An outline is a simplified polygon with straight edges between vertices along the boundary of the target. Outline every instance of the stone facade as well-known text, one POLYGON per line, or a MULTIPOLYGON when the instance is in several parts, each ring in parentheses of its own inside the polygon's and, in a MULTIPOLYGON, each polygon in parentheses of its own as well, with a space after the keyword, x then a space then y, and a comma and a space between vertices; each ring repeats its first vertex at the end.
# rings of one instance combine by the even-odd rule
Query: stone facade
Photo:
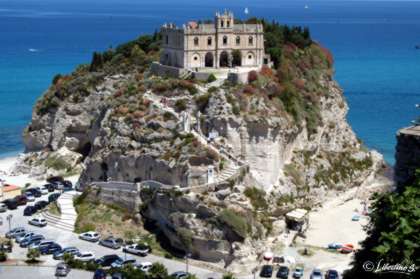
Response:
POLYGON ((190 22, 181 28, 178 27, 173 24, 164 24, 161 29, 163 50, 161 55, 160 62, 163 65, 189 69, 208 68, 218 68, 240 66, 258 67, 263 65, 265 60, 264 41, 264 34, 262 24, 235 24, 233 13, 225 11, 223 14, 217 12, 213 23, 204 23, 190 22))

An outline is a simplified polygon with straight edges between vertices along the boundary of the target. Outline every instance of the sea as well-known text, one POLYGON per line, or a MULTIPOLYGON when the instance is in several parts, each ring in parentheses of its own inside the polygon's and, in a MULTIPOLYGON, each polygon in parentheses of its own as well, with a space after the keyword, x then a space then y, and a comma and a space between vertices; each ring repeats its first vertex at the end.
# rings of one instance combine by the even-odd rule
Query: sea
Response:
POLYGON ((55 73, 70 73, 77 65, 89 62, 93 51, 100 51, 158 29, 164 22, 173 22, 180 25, 188 20, 211 19, 217 11, 227 9, 233 11, 236 17, 244 19, 253 16, 260 17, 286 24, 308 26, 314 39, 332 51, 335 58, 335 77, 344 90, 350 108, 348 119, 356 134, 367 146, 382 153, 389 164, 393 164, 397 130, 410 124, 420 113, 415 104, 420 102, 420 51, 414 47, 420 44, 420 2, 388 1, 335 1, 309 0, 305 1, 279 0, 152 0, 0 0, 0 157, 10 156, 23 151, 22 132, 30 120, 33 105, 49 85, 55 73))

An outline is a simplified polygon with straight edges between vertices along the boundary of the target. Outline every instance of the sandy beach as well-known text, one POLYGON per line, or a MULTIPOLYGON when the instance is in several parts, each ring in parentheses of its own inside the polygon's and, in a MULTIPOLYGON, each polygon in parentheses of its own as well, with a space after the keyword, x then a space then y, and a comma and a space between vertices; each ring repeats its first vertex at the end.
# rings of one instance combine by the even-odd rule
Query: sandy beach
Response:
POLYGON ((43 182, 41 181, 43 180, 38 180, 26 174, 17 175, 13 175, 10 173, 13 168, 16 164, 18 162, 19 156, 16 156, 12 157, 8 157, 0 159, 0 178, 6 181, 5 182, 5 183, 12 184, 20 187, 24 187, 28 182, 32 185, 37 185, 43 182))

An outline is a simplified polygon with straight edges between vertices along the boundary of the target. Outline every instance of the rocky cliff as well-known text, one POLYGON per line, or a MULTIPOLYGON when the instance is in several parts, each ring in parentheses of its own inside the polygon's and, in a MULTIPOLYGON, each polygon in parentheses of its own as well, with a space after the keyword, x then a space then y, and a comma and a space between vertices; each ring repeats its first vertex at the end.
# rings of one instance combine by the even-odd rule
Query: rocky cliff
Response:
POLYGON ((420 126, 412 126, 414 127, 405 128, 398 131, 397 136, 397 142, 395 158, 396 160, 394 170, 394 178, 397 186, 400 190, 404 190, 401 188, 409 185, 413 185, 415 178, 415 171, 420 168, 420 126))
POLYGON ((332 58, 328 51, 313 42, 303 46, 285 40, 278 49, 281 55, 275 69, 264 67, 258 72, 249 72, 249 84, 233 84, 219 80, 207 83, 191 80, 169 79, 151 75, 149 71, 150 62, 156 59, 158 48, 152 38, 144 37, 101 54, 95 54, 91 65, 82 65, 73 74, 55 77, 52 85, 36 104, 31 122, 24 134, 26 154, 21 170, 30 170, 38 176, 80 174, 80 184, 86 187, 90 182, 111 180, 134 182, 153 180, 161 183, 169 191, 142 190, 141 194, 144 204, 141 209, 144 217, 155 221, 174 247, 189 252, 203 260, 244 263, 268 247, 264 240, 271 235, 278 236, 284 228, 283 213, 297 207, 309 208, 320 204, 328 194, 337 194, 351 187, 362 186, 372 180, 384 164, 381 155, 363 148, 345 119, 348 109, 341 89, 332 78, 332 58))

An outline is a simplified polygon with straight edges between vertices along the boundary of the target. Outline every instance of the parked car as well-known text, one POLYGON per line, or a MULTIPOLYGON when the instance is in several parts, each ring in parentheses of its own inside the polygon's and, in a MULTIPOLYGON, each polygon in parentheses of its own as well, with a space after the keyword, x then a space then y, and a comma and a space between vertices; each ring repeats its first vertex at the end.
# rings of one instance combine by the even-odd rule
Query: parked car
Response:
POLYGON ((73 256, 79 253, 79 249, 75 247, 66 247, 59 251, 58 251, 53 254, 53 258, 56 260, 64 259, 63 258, 66 253, 73 256))
POLYGON ((360 219, 360 215, 356 214, 355 213, 352 217, 352 221, 359 221, 360 219))
POLYGON ((111 279, 125 279, 125 278, 122 273, 118 272, 113 273, 111 275, 111 279))
POLYGON ((39 201, 34 204, 35 208, 38 210, 44 209, 48 204, 48 202, 43 200, 41 201, 39 201))
POLYGON ((18 206, 25 205, 26 205, 28 201, 25 195, 19 195, 14 198, 14 199, 16 202, 18 206))
POLYGON ((96 232, 90 231, 89 232, 81 233, 79 236, 80 239, 92 242, 96 242, 100 239, 100 235, 96 232))
POLYGON ((122 260, 119 256, 115 254, 110 254, 112 255, 107 255, 103 256, 95 261, 95 263, 103 267, 107 267, 111 266, 112 263, 118 260, 122 260))
POLYGON ((23 248, 29 247, 30 245, 35 244, 39 244, 43 239, 44 241, 44 236, 37 234, 39 235, 35 235, 27 239, 21 241, 20 243, 20 247, 23 248))
POLYGON ((50 192, 54 192, 55 188, 53 184, 49 183, 42 186, 45 187, 48 191, 48 192, 52 193, 50 192))
POLYGON ((328 279, 339 279, 339 273, 335 270, 328 270, 325 275, 325 278, 328 279))
POLYGON ((29 248, 32 249, 39 249, 50 245, 54 243, 56 243, 52 240, 48 240, 42 239, 42 240, 36 243, 33 243, 29 245, 29 248))
POLYGON ((289 268, 286 266, 280 266, 277 272, 276 277, 279 278, 283 279, 287 279, 289 275, 289 268))
POLYGON ((92 252, 86 251, 82 251, 84 252, 80 252, 74 256, 74 259, 77 260, 84 262, 94 261, 95 259, 95 254, 92 252))
POLYGON ((43 227, 47 225, 47 221, 42 217, 35 217, 28 221, 29 224, 40 227, 43 227))
POLYGON ((106 272, 102 269, 97 269, 94 273, 93 279, 106 279, 106 272))
POLYGON ((63 186, 63 190, 65 191, 69 191, 73 190, 73 185, 71 181, 65 180, 62 182, 63 186))
POLYGON ((123 252, 141 256, 147 256, 147 254, 151 252, 151 249, 149 245, 145 244, 133 244, 123 247, 123 252))
POLYGON ((55 274, 56 277, 66 277, 70 271, 70 267, 65 263, 61 262, 62 263, 57 264, 55 274))
POLYGON ((142 262, 134 266, 138 269, 142 270, 144 272, 148 272, 152 266, 152 263, 150 262, 142 262))
POLYGON ((25 193, 30 193, 34 195, 34 197, 36 197, 37 198, 42 196, 42 195, 41 191, 37 188, 30 188, 26 189, 25 193))
POLYGON ((55 201, 60 197, 60 193, 52 193, 54 194, 50 194, 48 197, 48 202, 50 203, 55 201))
POLYGON ((16 238, 22 236, 26 233, 25 228, 21 227, 17 227, 7 232, 5 236, 8 238, 16 238))
POLYGON ((121 268, 126 266, 127 265, 133 265, 133 267, 136 263, 136 259, 132 258, 128 258, 126 259, 118 259, 114 261, 111 265, 112 268, 121 268))
POLYGON ((31 216, 37 212, 37 210, 35 206, 27 206, 24 210, 23 215, 26 216, 31 216))
POLYGON ((303 277, 304 271, 303 267, 296 267, 293 273, 292 277, 296 279, 301 278, 303 277))
POLYGON ((7 199, 2 202, 7 206, 8 210, 12 210, 17 209, 18 205, 17 201, 13 199, 7 199))
POLYGON ((15 239, 17 243, 19 243, 26 239, 28 239, 36 234, 33 232, 26 232, 25 234, 19 237, 15 237, 17 238, 15 239))
POLYGON ((35 196, 30 192, 25 192, 25 194, 24 194, 26 197, 28 202, 34 202, 35 200, 35 196))
POLYGON ((47 182, 53 184, 55 184, 59 182, 60 183, 64 181, 63 177, 59 176, 54 176, 47 178, 47 182))
POLYGON ((7 205, 3 203, 0 203, 0 212, 6 212, 7 210, 7 205))
POLYGON ((122 239, 118 239, 113 237, 108 237, 99 241, 99 244, 106 247, 114 249, 118 249, 122 246, 123 242, 123 240, 122 239))
POLYGON ((343 245, 339 243, 335 242, 328 244, 328 249, 340 249, 343 245))
POLYGON ((189 275, 189 273, 182 271, 178 271, 173 273, 169 276, 172 278, 177 279, 183 279, 188 277, 189 275))
POLYGON ((47 195, 49 192, 48 188, 47 188, 44 186, 38 188, 40 189, 42 195, 47 195))
POLYGON ((313 270, 310 276, 310 279, 323 279, 322 273, 320 269, 316 268, 314 269, 313 270))
POLYGON ((264 265, 261 270, 260 275, 260 277, 267 278, 271 278, 273 273, 273 266, 271 265, 264 265))
POLYGON ((62 250, 62 247, 57 243, 53 243, 51 244, 42 246, 40 245, 41 246, 37 249, 39 250, 41 254, 53 254, 62 250))

